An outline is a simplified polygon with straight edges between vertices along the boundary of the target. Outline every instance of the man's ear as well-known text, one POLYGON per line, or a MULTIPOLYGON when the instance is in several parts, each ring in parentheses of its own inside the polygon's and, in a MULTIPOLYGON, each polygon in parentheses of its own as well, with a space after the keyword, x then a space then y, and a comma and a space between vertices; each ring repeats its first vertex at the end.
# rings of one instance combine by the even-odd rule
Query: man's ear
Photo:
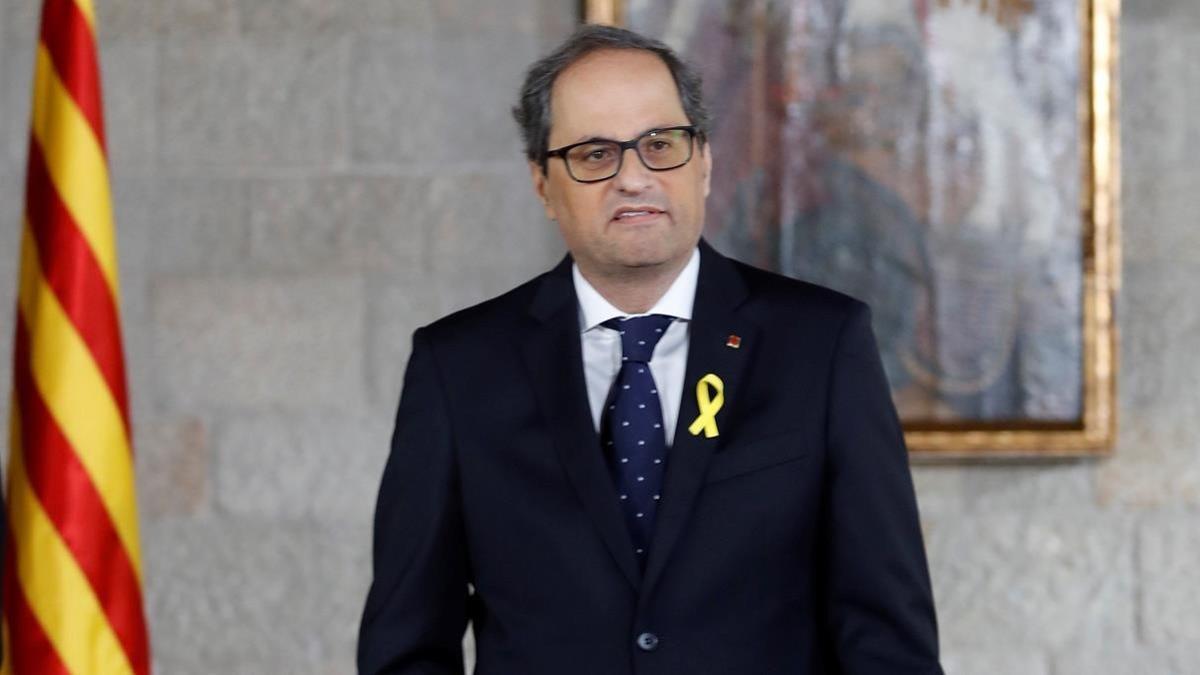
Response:
POLYGON ((542 204, 548 219, 553 220, 557 219, 554 210, 547 193, 548 189, 548 177, 543 169, 542 165, 536 162, 530 161, 528 164, 530 171, 531 179, 536 196, 542 204))
POLYGON ((712 166, 712 148, 711 143, 706 141, 701 148, 701 152, 704 164, 704 195, 706 199, 709 196, 711 184, 712 166))

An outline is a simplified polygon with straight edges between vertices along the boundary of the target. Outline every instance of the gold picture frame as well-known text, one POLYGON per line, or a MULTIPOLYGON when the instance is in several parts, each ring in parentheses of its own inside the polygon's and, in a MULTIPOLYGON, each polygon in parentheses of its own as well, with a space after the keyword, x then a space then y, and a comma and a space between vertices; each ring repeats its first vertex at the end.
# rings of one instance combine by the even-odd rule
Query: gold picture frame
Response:
MULTIPOLYGON (((1120 0, 1075 0, 1081 28, 1079 86, 1076 96, 1081 139, 1079 165, 1081 173, 1079 216, 1082 220, 1081 351, 1082 355, 1080 415, 1076 421, 1021 424, 970 422, 934 428, 905 424, 906 441, 915 458, 922 460, 1062 458, 1110 455, 1116 435, 1117 419, 1116 375, 1118 364, 1118 337, 1113 305, 1120 281, 1120 173, 1117 76, 1120 0)), ((625 25, 625 5, 623 0, 585 0, 582 7, 585 22, 625 25)), ((1027 0, 1003 0, 999 7, 1027 0)))

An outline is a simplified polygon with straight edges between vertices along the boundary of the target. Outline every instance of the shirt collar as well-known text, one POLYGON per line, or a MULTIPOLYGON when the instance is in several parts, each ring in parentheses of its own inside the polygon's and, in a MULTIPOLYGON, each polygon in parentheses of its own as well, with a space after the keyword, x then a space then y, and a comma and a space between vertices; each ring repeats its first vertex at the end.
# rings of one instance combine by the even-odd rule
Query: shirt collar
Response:
POLYGON ((578 300, 581 332, 586 332, 613 318, 628 316, 641 316, 653 314, 661 314, 685 320, 691 320, 698 281, 700 254, 697 246, 688 262, 661 298, 644 314, 629 315, 614 306, 606 299, 584 278, 576 263, 572 262, 572 273, 576 295, 578 300))

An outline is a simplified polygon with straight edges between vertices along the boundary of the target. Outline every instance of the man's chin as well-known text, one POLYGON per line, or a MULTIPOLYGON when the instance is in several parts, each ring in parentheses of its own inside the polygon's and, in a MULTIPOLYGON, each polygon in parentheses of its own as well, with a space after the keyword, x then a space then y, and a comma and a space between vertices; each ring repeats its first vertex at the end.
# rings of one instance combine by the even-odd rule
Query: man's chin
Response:
POLYGON ((671 260, 664 258, 654 257, 656 258, 638 258, 630 259, 621 265, 630 269, 653 269, 660 268, 667 265, 671 260))
POLYGON ((665 253, 641 253, 643 254, 622 256, 615 261, 614 268, 622 270, 631 275, 651 275, 676 266, 679 262, 679 257, 665 253))

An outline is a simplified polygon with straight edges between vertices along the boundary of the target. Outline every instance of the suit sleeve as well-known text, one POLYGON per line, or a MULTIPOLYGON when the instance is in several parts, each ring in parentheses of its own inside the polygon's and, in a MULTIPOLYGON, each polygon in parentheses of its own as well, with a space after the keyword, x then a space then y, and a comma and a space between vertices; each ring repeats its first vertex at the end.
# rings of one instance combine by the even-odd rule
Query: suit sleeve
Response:
POLYGON ((840 666, 834 671, 848 675, 940 675, 936 617, 906 445, 872 330, 868 306, 856 301, 841 329, 830 376, 827 417, 828 454, 830 477, 825 498, 827 514, 825 560, 828 630, 832 659, 840 666))
POLYGON ((461 644, 467 621, 468 577, 459 483, 452 432, 445 397, 425 328, 413 335, 413 348, 405 377, 390 452, 382 478, 374 520, 373 579, 363 614, 358 643, 357 662, 360 675, 461 675, 464 666, 461 644))

